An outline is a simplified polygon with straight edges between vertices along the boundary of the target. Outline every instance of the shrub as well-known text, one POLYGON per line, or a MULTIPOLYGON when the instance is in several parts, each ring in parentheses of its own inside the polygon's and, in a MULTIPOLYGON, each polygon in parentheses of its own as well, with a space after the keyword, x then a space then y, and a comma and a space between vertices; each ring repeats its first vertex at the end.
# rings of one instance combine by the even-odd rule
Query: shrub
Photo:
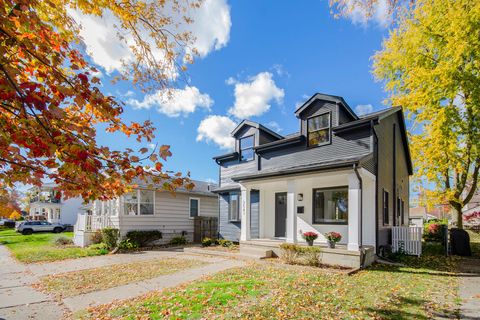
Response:
POLYGON ((442 242, 444 241, 445 233, 445 229, 447 229, 443 226, 449 225, 447 221, 439 220, 432 220, 424 224, 424 228, 423 239, 428 242, 442 242))
POLYGON ((131 243, 136 245, 136 247, 144 247, 148 244, 152 242, 157 240, 162 239, 162 233, 158 230, 135 230, 133 231, 129 231, 126 235, 127 239, 129 239, 131 243))
POLYGON ((57 238, 54 241, 55 245, 60 246, 69 245, 73 244, 73 240, 67 237, 62 236, 57 238))
POLYGON ((320 262, 320 255, 321 251, 320 247, 313 247, 309 246, 311 247, 299 247, 300 256, 301 256, 306 264, 312 266, 318 266, 320 262))
POLYGON ((106 228, 102 229, 102 242, 106 244, 107 248, 107 249, 111 250, 118 246, 117 245, 119 240, 119 230, 115 228, 106 228))
POLYGON ((93 244, 88 247, 89 249, 94 250, 98 250, 100 254, 108 254, 109 252, 108 248, 107 248, 106 244, 101 242, 102 243, 93 244))
POLYGON ((223 247, 229 247, 233 246, 233 242, 229 240, 224 239, 220 239, 217 241, 218 245, 219 245, 223 247))
POLYGON ((282 243, 280 246, 281 252, 281 257, 286 263, 290 264, 294 264, 297 262, 299 253, 298 249, 299 247, 298 245, 286 243, 282 243))
POLYGON ((103 239, 102 232, 101 230, 96 230, 94 234, 92 235, 91 240, 92 244, 98 244, 102 243, 103 239))
POLYGON ((127 238, 123 240, 118 244, 118 248, 121 250, 132 250, 138 248, 138 246, 129 239, 127 238))
POLYGON ((280 245, 281 252, 281 256, 284 261, 289 264, 305 264, 313 266, 318 266, 320 262, 320 258, 321 248, 319 247, 309 247, 301 246, 294 244, 284 243, 280 245))
POLYGON ((207 247, 211 246, 214 242, 214 240, 208 237, 206 237, 202 239, 202 245, 203 247, 207 247))
POLYGON ((187 244, 187 239, 183 236, 176 236, 171 239, 169 243, 171 245, 183 245, 187 244))

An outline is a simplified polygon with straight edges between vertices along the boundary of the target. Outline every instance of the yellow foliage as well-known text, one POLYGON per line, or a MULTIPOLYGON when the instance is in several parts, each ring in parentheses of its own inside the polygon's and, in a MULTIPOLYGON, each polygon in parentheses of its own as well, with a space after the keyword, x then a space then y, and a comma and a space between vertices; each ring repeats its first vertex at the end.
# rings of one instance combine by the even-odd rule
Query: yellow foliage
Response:
POLYGON ((9 217, 9 218, 13 220, 17 220, 21 218, 21 214, 17 211, 12 211, 12 212, 9 217))
MULTIPOLYGON (((406 10, 401 14, 396 28, 390 32, 389 38, 384 41, 382 50, 375 54, 373 72, 376 78, 384 82, 385 88, 390 94, 388 104, 402 105, 413 125, 410 131, 411 148, 417 181, 430 188, 426 202, 448 203, 458 212, 470 200, 478 185, 478 171, 480 167, 480 62, 480 2, 467 0, 417 0, 412 10, 406 10)), ((457 223, 461 226, 461 214, 457 219, 457 223)))

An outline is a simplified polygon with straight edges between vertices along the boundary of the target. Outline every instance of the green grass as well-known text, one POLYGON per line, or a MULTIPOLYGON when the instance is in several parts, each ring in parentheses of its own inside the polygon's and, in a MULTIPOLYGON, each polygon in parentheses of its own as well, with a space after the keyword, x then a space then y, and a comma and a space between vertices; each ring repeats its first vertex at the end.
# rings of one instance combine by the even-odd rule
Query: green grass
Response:
POLYGON ((428 319, 436 312, 456 309, 457 281, 451 272, 456 269, 455 259, 431 256, 426 258, 412 258, 410 267, 387 266, 378 264, 351 276, 335 273, 328 273, 317 268, 280 265, 276 263, 253 264, 243 268, 232 269, 177 288, 154 293, 132 300, 119 302, 90 309, 79 317, 86 319, 325 319, 428 319))
POLYGON ((115 287, 137 281, 154 278, 163 275, 170 274, 190 268, 199 267, 208 264, 202 261, 189 259, 166 258, 168 259, 162 259, 143 261, 132 263, 120 264, 97 268, 71 272, 56 275, 52 275, 42 278, 40 282, 34 286, 46 292, 52 293, 60 297, 68 297, 109 288, 115 287))
POLYGON ((17 233, 12 229, 0 230, 0 244, 4 245, 10 249, 17 260, 26 263, 30 263, 60 260, 105 254, 104 250, 88 248, 83 248, 72 246, 56 246, 54 243, 55 239, 59 237, 64 237, 73 238, 73 232, 66 232, 58 234, 50 233, 37 233, 30 235, 24 235, 17 233))

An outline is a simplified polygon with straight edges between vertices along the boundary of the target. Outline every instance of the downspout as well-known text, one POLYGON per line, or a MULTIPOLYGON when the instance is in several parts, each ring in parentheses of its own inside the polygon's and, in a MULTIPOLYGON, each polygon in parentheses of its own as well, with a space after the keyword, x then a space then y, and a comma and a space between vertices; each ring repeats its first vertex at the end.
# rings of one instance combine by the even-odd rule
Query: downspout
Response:
POLYGON ((363 268, 365 263, 365 250, 363 247, 363 240, 362 242, 363 236, 363 190, 362 179, 358 171, 358 166, 357 164, 353 164, 353 169, 356 175, 359 182, 360 196, 360 202, 359 223, 359 236, 360 258, 360 268, 363 268))

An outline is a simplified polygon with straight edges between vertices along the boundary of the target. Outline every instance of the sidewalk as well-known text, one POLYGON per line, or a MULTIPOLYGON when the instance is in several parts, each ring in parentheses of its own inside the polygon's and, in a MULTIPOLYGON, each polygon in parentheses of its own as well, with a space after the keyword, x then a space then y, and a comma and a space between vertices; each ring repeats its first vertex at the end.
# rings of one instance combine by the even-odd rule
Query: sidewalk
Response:
POLYGON ((459 265, 459 271, 463 273, 461 277, 459 277, 459 296, 462 301, 460 308, 460 319, 480 320, 480 259, 467 259, 463 259, 459 265))
POLYGON ((9 255, 11 254, 6 247, 0 245, 0 282, 0 319, 5 319, 9 320, 14 319, 61 319, 68 310, 60 306, 49 296, 33 289, 30 285, 35 282, 38 278, 31 273, 26 265, 19 263, 9 255))

